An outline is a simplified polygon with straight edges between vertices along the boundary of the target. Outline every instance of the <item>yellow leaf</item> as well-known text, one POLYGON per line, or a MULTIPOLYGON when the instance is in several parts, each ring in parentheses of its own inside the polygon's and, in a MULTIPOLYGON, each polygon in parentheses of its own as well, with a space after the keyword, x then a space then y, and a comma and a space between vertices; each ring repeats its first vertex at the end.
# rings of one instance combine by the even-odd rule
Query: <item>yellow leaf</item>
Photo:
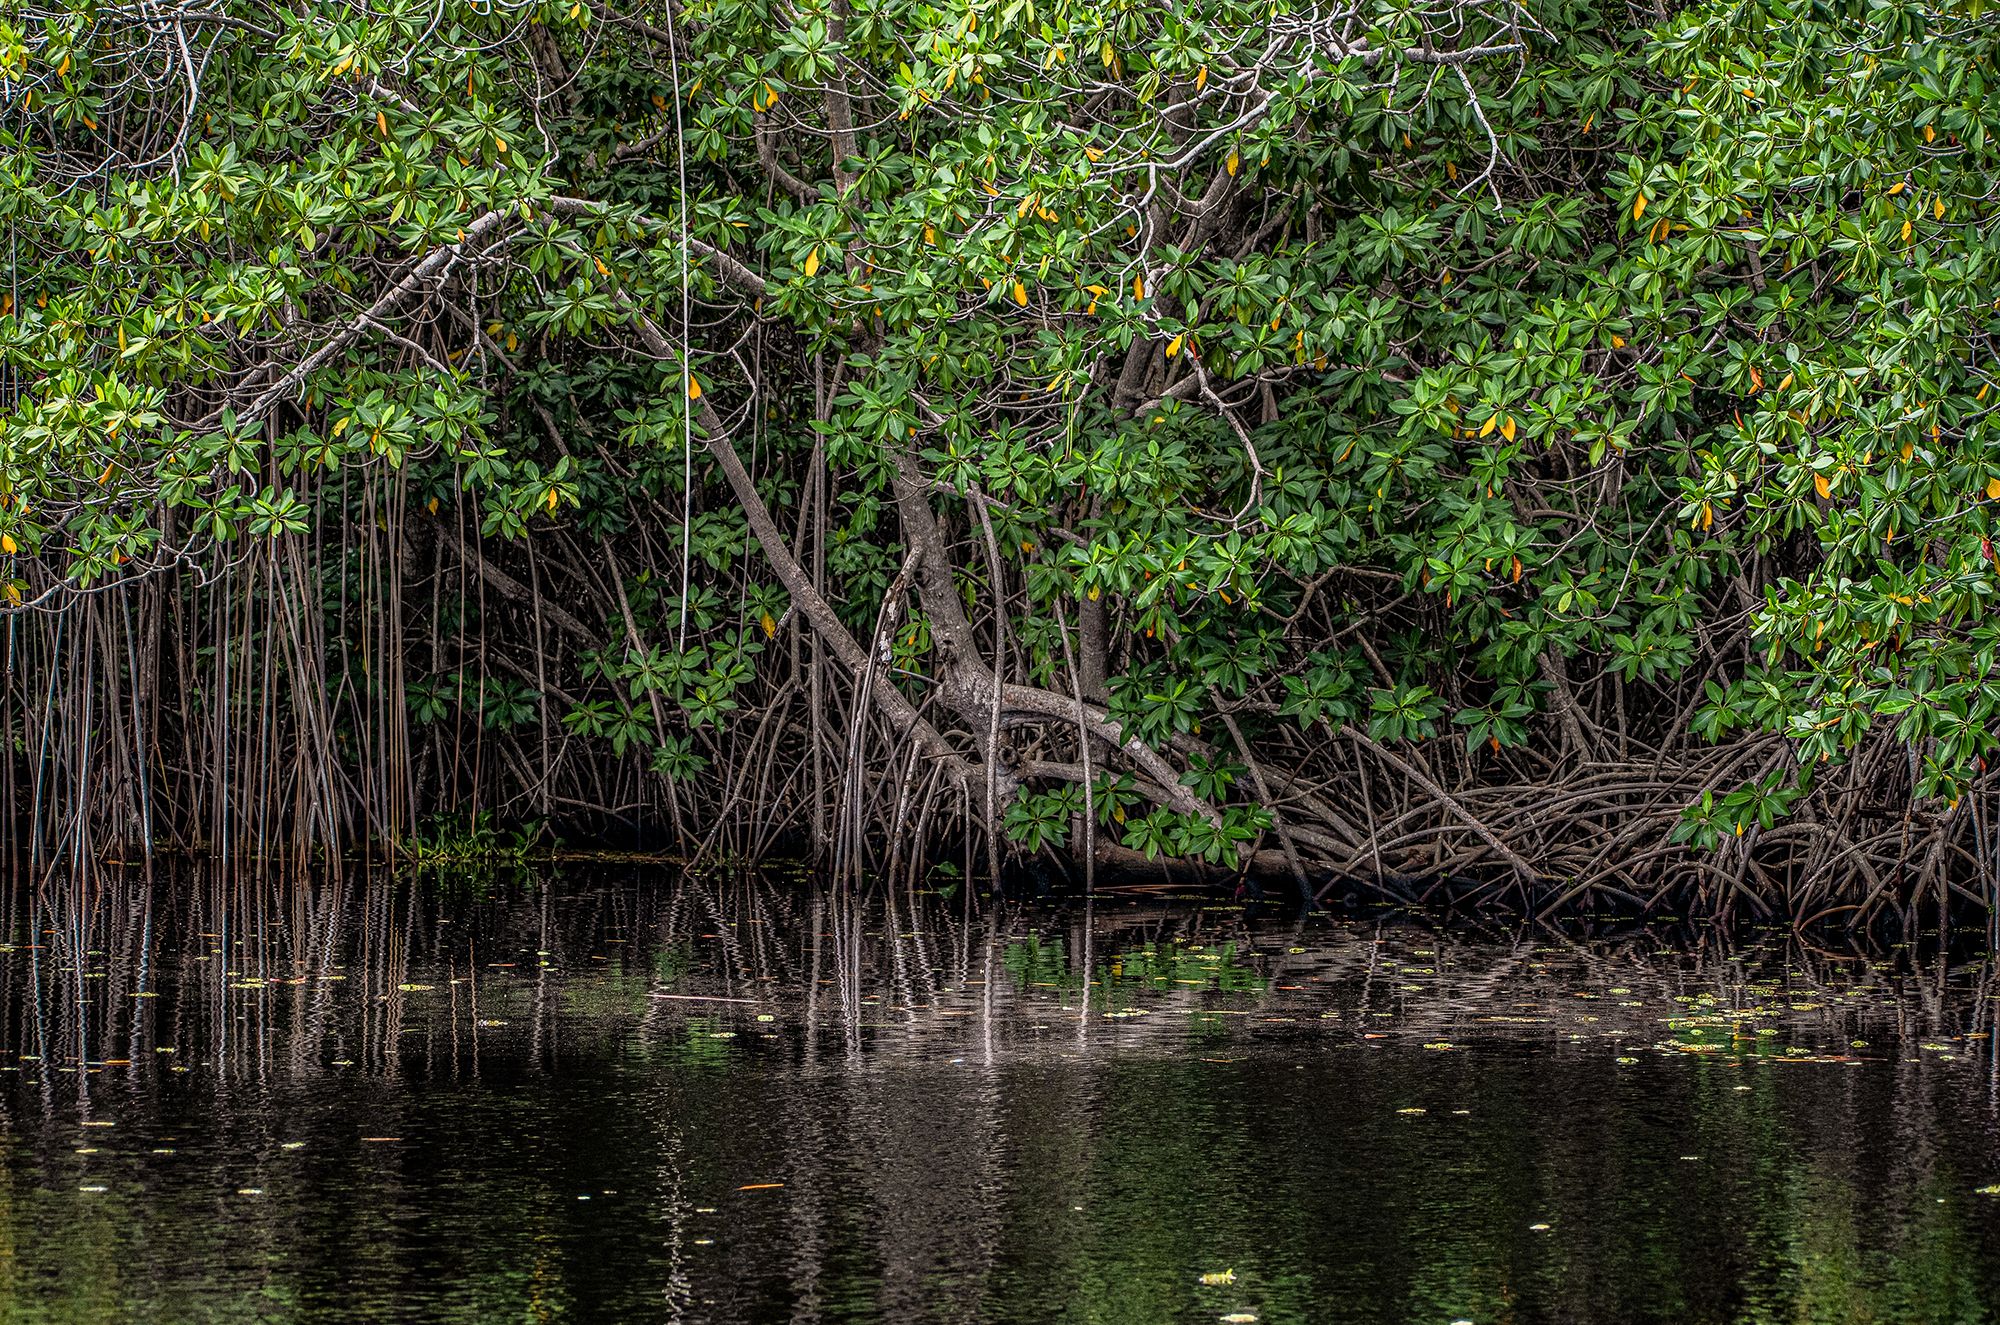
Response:
POLYGON ((1901 448, 1899 454, 1901 459, 1907 461, 1912 458, 1914 449, 1913 443, 1906 441, 1901 448))
POLYGON ((777 623, 770 613, 765 612, 760 617, 759 623, 767 637, 775 637, 777 623))
POLYGON ((1710 503, 1704 502, 1702 506, 1702 526, 1704 530, 1711 529, 1714 521, 1713 509, 1710 503))
POLYGON ((804 275, 809 279, 815 276, 819 268, 819 251, 816 246, 808 255, 803 265, 804 275))
POLYGON ((496 134, 495 137, 496 151, 500 154, 506 154, 509 150, 508 145, 505 139, 496 134))
POLYGON ((1088 160, 1094 163, 1102 159, 1103 153, 1100 149, 1093 147, 1086 146, 1084 150, 1088 160))
POLYGON ((1906 219, 1903 223, 1901 229, 1901 238, 1903 242, 1907 243, 1911 240, 1913 227, 1911 221, 1906 219))
POLYGON ((547 510, 552 513, 556 510, 559 496, 558 491, 552 487, 545 493, 545 505, 547 510))
POLYGON ((1648 199, 1642 191, 1637 197, 1632 208, 1632 218, 1635 222, 1642 218, 1648 204, 1648 199))
POLYGON ((439 508, 440 503, 438 498, 434 496, 430 498, 427 504, 427 510, 430 514, 435 515, 439 508))
POLYGON ((1886 191, 1888 196, 1892 197, 1897 196, 1903 192, 1907 186, 1907 180, 1899 180, 1886 191))
POLYGON ((385 114, 378 110, 376 118, 377 127, 380 135, 386 138, 389 134, 389 130, 385 114))
POLYGON ((1165 354, 1170 358, 1177 356, 1183 344, 1185 337, 1185 333, 1173 337, 1166 347, 1165 354))
POLYGON ((12 605, 17 605, 21 603, 22 597, 19 585, 11 581, 5 584, 4 591, 7 601, 12 605))
POLYGON ((1523 565, 1518 555, 1512 558, 1512 579, 1514 583, 1519 583, 1523 573, 1523 565))
POLYGON ((2000 500, 2000 478, 1990 478, 1986 486, 1986 496, 1992 500, 2000 500))
POLYGON ((926 243, 934 245, 936 241, 934 229, 930 224, 925 224, 923 231, 923 238, 926 243))
POLYGON ((1778 390, 1782 391, 1788 388, 1792 383, 1794 379, 1794 375, 1789 372, 1781 379, 1778 385, 1778 390))
POLYGON ((1239 154, 1232 149, 1225 162, 1225 169, 1228 175, 1232 177, 1237 174, 1240 164, 1239 154))
POLYGON ((1516 424, 1512 417, 1508 416, 1501 422, 1499 429, 1506 440, 1510 442, 1514 440, 1516 435, 1516 424))
POLYGON ((1446 166, 1446 172, 1449 180, 1455 183, 1458 177, 1458 172, 1455 162, 1447 161, 1446 166))
POLYGON ((701 399, 702 389, 698 381, 690 374, 688 378, 688 397, 691 401, 701 399))
POLYGON ((1613 348, 1624 348, 1626 344, 1625 339, 1621 336, 1614 333, 1610 338, 1611 344, 1613 348))
POLYGON ((97 479, 99 485, 107 483, 112 476, 115 470, 115 462, 107 464, 104 470, 97 479))
POLYGON ((1923 137, 1926 144, 1933 142, 1936 136, 1934 128, 1930 125, 1926 124, 1923 128, 1923 137))
POLYGON ((1142 300, 1146 297, 1145 284, 1143 276, 1135 276, 1133 286, 1133 291, 1135 299, 1142 300))
POLYGON ((1012 297, 1018 306, 1025 307, 1028 301, 1027 293, 1023 282, 1017 281, 1012 286, 1012 297))
POLYGON ((1820 499, 1830 499, 1831 493, 1831 485, 1829 479, 1823 474, 1815 474, 1814 479, 1814 484, 1820 499))
POLYGON ((1945 205, 1941 197, 1934 199, 1933 207, 1934 217, 1937 219, 1942 220, 1945 214, 1945 205))
POLYGON ((18 551, 18 547, 11 535, 0 534, 0 553, 13 554, 18 551))
POLYGON ((1496 414, 1489 417, 1481 426, 1478 431, 1478 436, 1483 438, 1491 434, 1497 426, 1500 417, 1496 414))

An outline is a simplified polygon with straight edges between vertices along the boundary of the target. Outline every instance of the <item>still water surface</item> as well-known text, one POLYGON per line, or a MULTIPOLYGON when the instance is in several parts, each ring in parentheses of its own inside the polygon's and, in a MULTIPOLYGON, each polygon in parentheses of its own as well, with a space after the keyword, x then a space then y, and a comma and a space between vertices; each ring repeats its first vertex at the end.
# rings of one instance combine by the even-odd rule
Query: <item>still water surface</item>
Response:
POLYGON ((1086 914, 877 889, 823 891, 793 880, 574 876, 478 886, 383 876, 289 885, 197 880, 12 891, 0 903, 0 1323, 129 1321, 1302 1322, 1968 1322, 2000 1320, 2000 1194, 2000 1081, 1991 968, 1881 952, 1817 952, 1776 936, 1569 939, 1544 930, 1448 931, 1384 917, 1288 919, 1190 899, 1102 896, 1086 914))

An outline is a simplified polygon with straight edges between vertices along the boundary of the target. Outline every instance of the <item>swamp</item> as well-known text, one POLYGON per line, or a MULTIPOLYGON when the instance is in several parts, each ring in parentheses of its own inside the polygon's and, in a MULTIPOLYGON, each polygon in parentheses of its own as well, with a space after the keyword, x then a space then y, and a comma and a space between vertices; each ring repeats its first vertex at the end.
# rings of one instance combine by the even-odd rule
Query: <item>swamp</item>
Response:
POLYGON ((2000 1319, 2000 394, 2000 22, 1970 0, 0 0, 0 1322, 1329 1322, 1968 1325, 2000 1319))
POLYGON ((1994 966, 1905 947, 1842 954, 1778 933, 1569 936, 1516 926, 1436 925, 1406 914, 1308 918, 1154 888, 1115 892, 1069 908, 747 875, 703 879, 621 868, 474 885, 430 874, 252 887, 211 874, 81 897, 10 895, 0 974, 0 1321, 422 1321, 1571 1322, 1986 1321, 2000 1302, 2000 1086, 1994 966))

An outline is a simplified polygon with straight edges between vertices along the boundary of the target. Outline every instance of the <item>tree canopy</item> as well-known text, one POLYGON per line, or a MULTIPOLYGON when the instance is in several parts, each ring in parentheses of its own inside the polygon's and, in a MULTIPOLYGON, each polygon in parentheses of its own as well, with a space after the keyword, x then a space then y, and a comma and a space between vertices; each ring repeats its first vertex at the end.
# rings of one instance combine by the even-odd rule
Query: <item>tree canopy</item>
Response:
MULTIPOLYGON (((241 584, 297 684, 318 676, 335 702, 277 722, 335 764, 391 748, 360 729, 388 721, 424 774, 390 770, 398 803, 663 812, 689 837, 800 767, 791 808, 838 799, 813 839, 847 851, 952 792, 963 827, 1030 852, 1096 837, 1140 853, 1388 877, 1466 872, 1616 891, 1671 877, 1800 909, 1835 868, 1875 877, 1927 833, 1926 882, 1987 875, 1977 824, 1995 718, 1991 411, 1995 156, 1984 89, 1995 37, 1979 3, 1404 3, 665 2, 189 3, 27 3, 0 17, 0 197, 9 266, 0 335, 0 610, 48 623, 138 586, 241 584), (468 731, 498 743, 484 771, 442 770, 468 731), (389 624, 359 611, 395 581, 389 624)), ((187 729, 227 686, 187 684, 187 729)))

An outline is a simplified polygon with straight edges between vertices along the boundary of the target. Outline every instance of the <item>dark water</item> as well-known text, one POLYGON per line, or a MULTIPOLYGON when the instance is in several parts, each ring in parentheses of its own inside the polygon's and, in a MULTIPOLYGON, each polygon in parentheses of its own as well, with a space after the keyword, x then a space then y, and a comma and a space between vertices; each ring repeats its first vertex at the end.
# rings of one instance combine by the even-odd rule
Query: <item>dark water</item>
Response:
POLYGON ((186 881, 13 892, 0 911, 0 1322, 365 1321, 1647 1322, 1987 1321, 2000 1305, 2000 1194, 2000 1095, 1989 966, 1809 950, 1778 938, 1572 941, 1547 932, 1447 933, 1390 921, 1254 919, 1239 908, 1160 898, 1099 898, 1089 916, 886 891, 821 893, 796 882, 565 877, 502 886, 361 876, 313 884, 186 881))

